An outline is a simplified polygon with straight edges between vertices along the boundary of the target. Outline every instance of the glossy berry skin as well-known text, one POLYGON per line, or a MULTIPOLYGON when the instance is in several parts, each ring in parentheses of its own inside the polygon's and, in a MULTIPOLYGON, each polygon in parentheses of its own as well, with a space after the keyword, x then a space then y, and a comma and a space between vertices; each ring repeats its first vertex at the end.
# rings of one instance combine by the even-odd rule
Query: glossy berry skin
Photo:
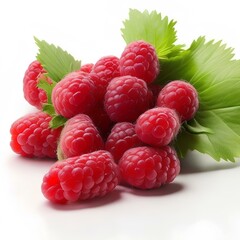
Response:
POLYGON ((122 122, 120 123, 116 123, 112 129, 111 132, 108 137, 105 144, 105 149, 110 152, 113 156, 115 161, 118 162, 126 150, 127 150, 134 147, 140 146, 143 144, 137 136, 135 131, 135 127, 134 124, 127 122, 122 122))
POLYGON ((45 92, 37 86, 39 82, 40 79, 42 79, 48 82, 48 83, 52 83, 52 80, 48 78, 44 75, 46 73, 39 61, 33 61, 28 67, 24 75, 23 82, 23 86, 24 98, 32 105, 39 109, 42 109, 42 104, 46 102, 47 100, 47 96, 45 92))
POLYGON ((90 73, 92 71, 94 64, 92 63, 88 63, 83 65, 82 65, 80 69, 80 71, 87 73, 90 73))
POLYGON ((146 83, 142 80, 138 78, 131 76, 124 76, 118 77, 113 79, 109 84, 105 95, 104 104, 105 109, 111 120, 115 122, 123 122, 125 121, 130 122, 134 122, 140 114, 147 110, 149 106, 149 102, 148 89, 146 83))
POLYGON ((159 62, 157 54, 155 48, 150 44, 144 41, 140 40, 131 43, 127 45, 122 54, 120 58, 120 72, 121 76, 129 75, 137 77, 142 79, 147 82, 145 83, 150 83, 154 81, 158 75, 160 70, 159 62))
POLYGON ((165 146, 160 148, 156 148, 145 146, 140 147, 132 148, 126 151, 118 163, 122 180, 123 181, 131 186, 141 189, 150 189, 157 188, 165 184, 172 182, 180 172, 180 163, 176 153, 174 149, 169 146, 165 146))
POLYGON ((175 138, 179 131, 180 127, 180 123, 179 118, 175 111, 169 108, 162 107, 158 107, 146 111, 138 118, 135 126, 135 130, 137 135, 141 141, 152 146, 156 146, 159 147, 167 145, 175 138))
POLYGON ((52 202, 59 203, 75 202, 77 201, 95 198, 96 197, 101 197, 114 190, 117 185, 119 181, 119 173, 117 165, 114 162, 110 153, 106 151, 101 150, 86 154, 66 159, 66 160, 55 163, 45 175, 43 178, 42 187, 41 185, 42 192, 45 197, 52 202))
POLYGON ((92 80, 94 83, 97 89, 97 92, 99 97, 99 101, 103 101, 105 93, 106 93, 106 89, 109 83, 113 78, 118 77, 120 76, 119 65, 119 58, 118 58, 115 56, 109 55, 111 56, 105 56, 99 59, 95 64, 92 70, 92 74, 96 74, 97 76, 98 77, 93 77, 92 80))
POLYGON ((195 88, 189 83, 182 80, 176 80, 168 83, 160 92, 157 99, 157 106, 168 107, 174 109, 179 115, 182 122, 188 120, 192 119, 197 111, 199 106, 198 94, 195 88))
POLYGON ((52 102, 56 112, 60 115, 64 116, 66 118, 70 118, 80 113, 87 113, 95 106, 96 102, 96 90, 94 85, 92 81, 88 78, 88 74, 80 71, 76 72, 73 72, 69 74, 56 84, 52 92, 52 102))
POLYGON ((66 122, 61 134, 58 146, 58 159, 62 160, 70 157, 79 156, 86 153, 92 152, 98 150, 103 149, 104 144, 99 132, 93 123, 91 119, 87 115, 83 114, 78 114, 70 119, 66 122))
POLYGON ((57 148, 57 142, 59 138, 61 132, 61 128, 53 129, 50 128, 49 125, 51 118, 50 116, 43 112, 39 111, 39 112, 28 114, 22 117, 17 120, 12 124, 10 129, 11 137, 11 143, 10 143, 12 150, 16 153, 21 155, 25 157, 35 157, 42 158, 47 157, 52 158, 56 158, 57 148))

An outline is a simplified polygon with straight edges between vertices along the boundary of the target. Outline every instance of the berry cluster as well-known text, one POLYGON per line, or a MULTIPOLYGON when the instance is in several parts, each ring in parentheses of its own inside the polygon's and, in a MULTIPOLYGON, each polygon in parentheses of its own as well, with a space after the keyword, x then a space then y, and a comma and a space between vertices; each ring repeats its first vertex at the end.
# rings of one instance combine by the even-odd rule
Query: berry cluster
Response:
POLYGON ((43 195, 52 202, 63 203, 70 202, 102 196, 110 192, 120 183, 142 189, 149 189, 156 188, 173 181, 180 171, 180 162, 172 144, 178 133, 183 122, 192 119, 198 108, 198 94, 192 85, 182 80, 169 81, 164 87, 155 84, 160 71, 159 59, 153 46, 145 41, 135 41, 126 46, 120 57, 112 56, 104 56, 94 64, 85 64, 78 70, 68 74, 54 86, 51 96, 52 104, 56 114, 60 115, 67 119, 65 125, 56 129, 51 129, 49 125, 51 116, 41 111, 47 98, 46 94, 43 90, 38 88, 39 79, 51 83, 52 80, 44 76, 45 71, 39 62, 35 61, 29 66, 25 74, 23 83, 24 95, 28 102, 39 109, 39 111, 22 117, 12 124, 11 131, 11 148, 17 153, 27 157, 45 157, 58 158, 58 162, 53 165, 43 179, 42 190, 43 195))

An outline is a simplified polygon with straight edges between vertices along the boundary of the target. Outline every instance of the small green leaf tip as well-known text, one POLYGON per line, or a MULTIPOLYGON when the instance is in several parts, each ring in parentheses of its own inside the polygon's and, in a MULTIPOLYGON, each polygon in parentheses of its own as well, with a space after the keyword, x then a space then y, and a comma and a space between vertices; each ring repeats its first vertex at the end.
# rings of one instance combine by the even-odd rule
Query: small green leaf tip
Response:
POLYGON ((39 49, 38 53, 36 58, 47 72, 47 74, 53 81, 58 82, 66 75, 69 73, 80 69, 81 65, 81 62, 77 60, 76 61, 72 55, 71 55, 66 51, 65 51, 61 48, 52 44, 50 44, 43 40, 39 40, 38 38, 34 37, 35 42, 39 49))

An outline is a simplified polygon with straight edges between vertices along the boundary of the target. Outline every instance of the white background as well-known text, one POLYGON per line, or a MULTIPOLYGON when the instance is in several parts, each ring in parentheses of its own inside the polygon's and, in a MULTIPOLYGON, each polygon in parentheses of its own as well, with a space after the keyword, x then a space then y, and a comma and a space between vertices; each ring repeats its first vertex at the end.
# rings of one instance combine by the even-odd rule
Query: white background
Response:
POLYGON ((85 63, 94 62, 102 56, 111 54, 119 56, 124 47, 124 42, 121 36, 122 21, 127 18, 129 8, 156 10, 166 16, 177 21, 177 29, 180 43, 190 44, 192 40, 201 35, 206 35, 208 40, 212 39, 221 40, 229 46, 235 48, 236 57, 240 58, 240 14, 237 0, 219 1, 163 0, 93 1, 89 0, 83 1, 59 1, 9 0, 0 2, 0 76, 1 80, 0 95, 1 112, 0 123, 0 151, 1 155, 0 166, 0 239, 51 240, 73 239, 136 240, 174 239, 179 240, 201 239, 210 240, 240 239, 240 173, 239 163, 234 164, 222 162, 217 163, 208 156, 195 153, 190 153, 183 163, 183 171, 171 185, 158 190, 143 192, 119 187, 111 194, 105 198, 77 204, 62 206, 51 205, 41 194, 40 187, 43 175, 47 172, 53 161, 21 158, 11 151, 9 146, 10 138, 9 129, 14 120, 34 110, 23 98, 22 85, 22 78, 27 67, 35 58, 37 51, 33 38, 35 36, 60 46, 85 63))

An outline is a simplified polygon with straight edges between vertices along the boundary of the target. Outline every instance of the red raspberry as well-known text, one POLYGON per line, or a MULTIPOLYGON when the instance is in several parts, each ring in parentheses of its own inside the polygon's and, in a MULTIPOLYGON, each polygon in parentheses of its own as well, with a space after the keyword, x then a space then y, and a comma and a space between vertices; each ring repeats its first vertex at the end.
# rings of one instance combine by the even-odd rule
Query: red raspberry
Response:
POLYGON ((175 137, 179 131, 180 127, 179 117, 178 116, 175 111, 169 108, 162 107, 158 107, 149 110, 143 113, 137 120, 135 128, 136 133, 140 140, 150 145, 159 147, 161 146, 168 145, 175 137))
POLYGON ((120 58, 120 73, 122 76, 127 75, 129 75, 137 77, 142 79, 147 82, 145 83, 150 83, 154 81, 159 73, 159 69, 160 70, 158 57, 155 49, 152 45, 144 41, 140 40, 141 41, 136 41, 131 43, 127 45, 120 58))
POLYGON ((166 146, 159 148, 155 148, 144 146, 142 147, 138 147, 127 150, 122 157, 119 162, 119 167, 122 180, 132 186, 142 189, 151 189, 160 187, 162 185, 172 182, 179 173, 180 171, 180 163, 176 153, 170 146, 166 146))
POLYGON ((84 200, 93 198, 97 197, 101 197, 112 191, 117 185, 119 181, 119 174, 117 165, 114 162, 110 153, 106 151, 102 150, 83 155, 70 158, 63 161, 57 162, 51 167, 48 173, 44 176, 41 188, 44 196, 49 200, 53 202, 60 203, 72 202, 80 200, 84 200))
POLYGON ((112 129, 106 141, 105 146, 106 150, 110 152, 113 155, 115 162, 118 162, 126 150, 127 150, 134 147, 140 146, 143 144, 142 143, 138 137, 137 137, 134 124, 127 122, 123 122, 119 123, 116 123, 112 129))
POLYGON ((80 113, 85 113, 90 112, 93 107, 95 106, 96 102, 96 90, 94 85, 92 81, 88 78, 88 74, 83 72, 73 72, 69 74, 65 77, 59 82, 55 86, 52 93, 52 99, 53 105, 57 113, 67 118, 70 118, 80 113))
POLYGON ((193 118, 199 106, 198 94, 196 90, 191 84, 186 82, 182 80, 174 80, 176 81, 169 82, 160 92, 158 96, 157 102, 157 106, 159 106, 168 107, 173 109, 179 114, 181 121, 189 120, 193 118))
POLYGON ((102 101, 106 92, 106 89, 109 83, 113 78, 118 77, 120 76, 119 65, 119 58, 118 58, 115 56, 107 56, 100 58, 95 64, 93 68, 92 73, 97 75, 97 77, 93 77, 92 80, 97 88, 98 93, 99 97, 99 100, 102 101))
POLYGON ((25 99, 32 105, 38 108, 38 109, 42 109, 42 104, 46 102, 47 100, 47 96, 44 90, 40 89, 37 85, 38 85, 40 79, 42 79, 48 82, 48 83, 52 83, 52 80, 44 75, 46 72, 38 61, 33 61, 29 66, 25 73, 23 80, 23 90, 25 99))
POLYGON ((83 65, 82 65, 80 69, 80 71, 87 73, 90 73, 92 71, 94 64, 92 63, 88 63, 83 65))
POLYGON ((111 120, 115 122, 132 122, 136 120, 139 115, 149 108, 149 104, 148 89, 146 83, 142 80, 138 78, 131 76, 124 76, 118 77, 113 79, 108 85, 104 103, 105 109, 111 120))
POLYGON ((104 145, 103 141, 97 129, 94 125, 91 119, 87 115, 83 114, 78 114, 70 119, 66 122, 61 134, 58 147, 58 158, 63 159, 80 155, 98 150, 103 149, 104 145))
POLYGON ((13 151, 23 156, 28 157, 37 157, 41 158, 45 157, 56 158, 57 147, 57 143, 62 128, 53 129, 49 128, 49 124, 51 117, 45 113, 39 111, 39 112, 28 114, 20 118, 13 123, 10 129, 11 137, 11 142, 10 144, 13 151))

